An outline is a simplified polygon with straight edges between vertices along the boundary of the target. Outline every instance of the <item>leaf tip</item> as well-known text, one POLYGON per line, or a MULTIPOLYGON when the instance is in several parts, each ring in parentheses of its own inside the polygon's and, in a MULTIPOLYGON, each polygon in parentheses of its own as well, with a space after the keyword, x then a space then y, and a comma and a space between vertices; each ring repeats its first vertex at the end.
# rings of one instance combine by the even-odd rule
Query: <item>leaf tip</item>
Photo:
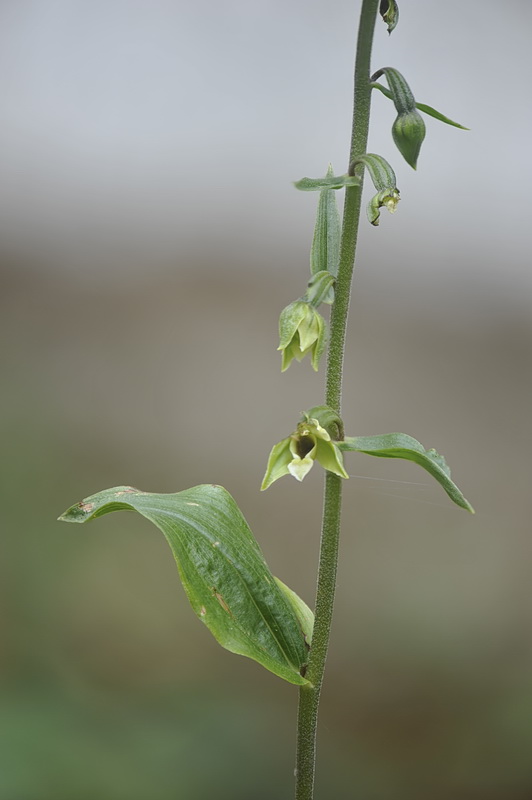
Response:
POLYGON ((77 523, 83 523, 89 518, 94 509, 95 504, 84 501, 80 501, 69 508, 58 517, 58 521, 77 523))

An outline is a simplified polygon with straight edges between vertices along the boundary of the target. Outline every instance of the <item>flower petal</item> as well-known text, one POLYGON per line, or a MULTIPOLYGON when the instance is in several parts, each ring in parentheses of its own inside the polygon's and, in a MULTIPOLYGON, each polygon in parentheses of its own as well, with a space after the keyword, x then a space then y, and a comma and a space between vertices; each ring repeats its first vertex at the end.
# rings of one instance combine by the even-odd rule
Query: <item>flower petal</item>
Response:
POLYGON ((317 437, 326 441, 330 441, 330 436, 326 429, 321 426, 319 422, 316 418, 311 418, 307 421, 312 425, 312 433, 317 437))

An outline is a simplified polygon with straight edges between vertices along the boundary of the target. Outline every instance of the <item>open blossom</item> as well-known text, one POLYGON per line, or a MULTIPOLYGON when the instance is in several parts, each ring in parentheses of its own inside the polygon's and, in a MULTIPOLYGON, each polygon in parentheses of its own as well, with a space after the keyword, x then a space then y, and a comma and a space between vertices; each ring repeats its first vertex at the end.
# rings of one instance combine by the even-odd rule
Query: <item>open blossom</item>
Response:
POLYGON ((400 194, 398 188, 389 187, 378 192, 369 202, 367 208, 367 213, 370 223, 375 226, 379 226, 380 213, 379 209, 382 207, 386 207, 389 212, 392 213, 396 211, 398 203, 400 199, 400 194))
POLYGON ((290 474, 301 482, 308 473, 316 460, 321 466, 341 477, 345 478, 349 477, 344 468, 342 454, 336 443, 332 441, 330 435, 315 418, 308 418, 299 423, 295 432, 275 445, 271 451, 261 490, 265 490, 275 481, 286 474, 290 474))

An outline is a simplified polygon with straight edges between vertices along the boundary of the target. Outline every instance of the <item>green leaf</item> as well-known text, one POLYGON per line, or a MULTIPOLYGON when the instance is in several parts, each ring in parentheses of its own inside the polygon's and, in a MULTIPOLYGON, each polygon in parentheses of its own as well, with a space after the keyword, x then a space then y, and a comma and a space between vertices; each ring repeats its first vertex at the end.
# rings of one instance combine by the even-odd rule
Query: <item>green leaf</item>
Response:
POLYGON ((153 523, 162 531, 173 552, 183 586, 194 611, 221 645, 232 652, 254 659, 276 675, 293 684, 308 685, 301 673, 306 665, 308 648, 306 640, 311 612, 298 597, 299 610, 295 611, 296 602, 287 588, 281 589, 268 568, 259 547, 234 499, 222 486, 201 485, 175 494, 155 494, 142 492, 131 487, 118 487, 100 492, 71 507, 59 519, 64 521, 83 523, 113 511, 134 510, 153 523), (305 620, 306 633, 303 632, 302 616, 305 620))
MULTIPOLYGON (((463 130, 470 130, 470 129, 450 119, 432 107, 424 103, 416 102, 415 104, 417 109, 444 123, 463 130)), ((393 100, 393 96, 389 89, 377 82, 372 82, 371 88, 377 89, 390 99, 393 100)))
MULTIPOLYGON (((320 190, 316 220, 310 258, 310 267, 312 275, 325 270, 335 277, 338 271, 341 233, 341 222, 334 190, 330 188, 320 190)), ((334 178, 332 167, 330 164, 325 178, 334 178)))
POLYGON ((340 189, 346 187, 357 186, 360 182, 357 177, 345 174, 341 176, 327 176, 319 178, 311 178, 305 177, 294 183, 295 188, 302 191, 321 191, 327 189, 340 189))
POLYGON ((408 435, 401 433, 392 433, 374 436, 346 437, 345 441, 337 442, 341 450, 360 452, 379 457, 405 459, 417 463, 433 476, 440 484, 454 503, 472 513, 475 511, 450 477, 451 473, 443 457, 433 449, 425 450, 419 441, 408 435))
POLYGON ((470 130, 470 129, 452 120, 436 110, 432 107, 426 104, 416 102, 416 107, 421 111, 439 120, 440 121, 463 130, 470 130))

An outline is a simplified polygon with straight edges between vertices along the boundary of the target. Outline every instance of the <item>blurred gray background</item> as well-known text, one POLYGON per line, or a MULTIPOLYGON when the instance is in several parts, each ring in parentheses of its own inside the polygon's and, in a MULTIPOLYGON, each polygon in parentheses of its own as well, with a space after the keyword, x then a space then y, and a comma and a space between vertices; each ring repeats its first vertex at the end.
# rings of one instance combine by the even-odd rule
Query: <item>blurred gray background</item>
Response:
MULTIPOLYGON (((201 0, 4 0, 0 4, 0 181, 1 355, 0 800, 223 800, 291 798, 297 691, 255 664, 221 650, 189 609, 168 547, 158 532, 132 515, 115 515, 78 530, 54 521, 72 503, 104 487, 128 483, 149 491, 176 491, 203 482, 221 483, 236 497, 274 571, 312 605, 318 548, 322 476, 316 468, 301 486, 287 477, 262 495, 258 491, 270 446, 291 431, 302 410, 323 401, 323 377, 303 362, 281 376, 276 324, 280 310, 304 291, 317 196, 295 192, 291 181, 347 168, 354 50, 359 1, 201 0)), ((351 435, 403 430, 444 453, 477 516, 454 508, 439 486, 412 464, 349 455, 337 607, 321 715, 317 797, 350 800, 521 800, 532 797, 532 714, 530 421, 532 319, 530 253, 530 2, 400 1, 400 24, 390 39, 379 21, 374 46, 373 68, 392 64, 404 73, 418 98, 472 128, 466 133, 430 120, 416 174, 401 160, 390 137, 394 108, 380 93, 374 96, 369 148, 391 160, 403 198, 394 218, 384 212, 376 230, 363 220, 348 340, 343 418, 351 435)))

